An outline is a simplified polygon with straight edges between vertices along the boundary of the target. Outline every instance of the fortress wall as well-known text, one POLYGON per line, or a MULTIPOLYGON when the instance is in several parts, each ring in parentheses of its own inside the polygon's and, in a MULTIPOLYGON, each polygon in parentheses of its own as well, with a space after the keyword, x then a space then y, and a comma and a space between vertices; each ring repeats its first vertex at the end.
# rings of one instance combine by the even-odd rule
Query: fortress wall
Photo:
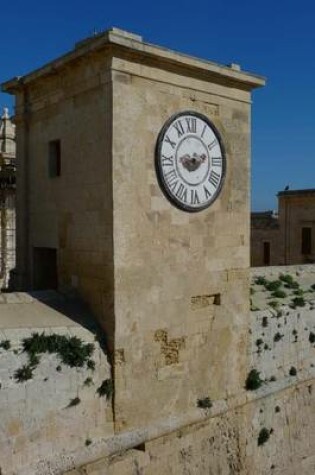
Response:
POLYGON ((315 281, 315 266, 284 268, 252 269, 253 279, 262 274, 269 280, 274 280, 282 273, 290 273, 304 291, 306 306, 294 309, 289 307, 290 293, 287 289, 286 305, 270 309, 269 293, 254 283, 253 303, 261 309, 252 312, 247 351, 250 364, 247 370, 256 369, 264 383, 256 391, 244 391, 233 401, 229 400, 230 409, 210 393, 212 408, 196 408, 190 423, 187 414, 183 414, 182 428, 169 418, 169 427, 165 426, 163 431, 157 427, 148 428, 147 433, 114 434, 111 402, 96 392, 103 381, 111 378, 109 364, 92 331, 66 317, 70 310, 56 311, 50 301, 38 300, 28 294, 1 294, 0 312, 2 317, 0 333, 0 341, 10 340, 10 349, 0 349, 0 441, 1 475, 67 474, 75 475, 174 474, 215 475, 246 474, 250 475, 293 474, 313 475, 315 467, 315 344, 309 336, 315 331, 314 302, 311 292, 306 292, 315 281), (26 354, 21 351, 22 341, 34 332, 78 336, 82 342, 94 343, 95 347, 92 359, 96 362, 95 372, 85 368, 69 368, 54 354, 43 354, 31 380, 17 382, 16 370, 28 363, 26 354), (261 429, 268 430, 269 438, 262 446, 257 443, 261 429), (84 383, 89 376, 94 382, 89 386, 84 383), (75 406, 70 405, 77 397, 81 401, 75 406), (296 375, 289 374, 292 367, 296 368, 296 375), (283 336, 274 340, 277 333, 283 336))
POLYGON ((76 323, 51 307, 51 302, 43 303, 26 294, 0 294, 0 440, 0 475, 26 474, 33 475, 42 467, 42 473, 52 473, 45 461, 53 458, 64 467, 66 462, 71 467, 71 451, 88 451, 88 442, 105 435, 109 436, 113 434, 113 420, 111 402, 97 392, 103 381, 111 378, 110 369, 107 359, 94 332, 76 323), (95 362, 95 370, 87 368, 86 363, 81 367, 70 367, 62 362, 56 353, 39 355, 40 361, 31 378, 25 381, 19 381, 17 372, 29 364, 28 355, 22 351, 23 340, 35 333, 50 335, 61 335, 79 338, 84 345, 88 343, 95 346, 90 359, 95 362), (9 342, 9 349, 3 342, 9 342))
MULTIPOLYGON (((250 325, 247 351, 250 364, 248 372, 252 369, 259 371, 263 383, 260 388, 254 391, 245 391, 240 399, 234 401, 234 409, 225 411, 217 408, 215 400, 211 409, 199 409, 202 422, 189 425, 164 436, 149 441, 138 450, 129 450, 87 465, 84 469, 71 471, 68 475, 78 475, 86 472, 92 475, 163 474, 194 474, 229 475, 233 474, 262 475, 276 474, 295 475, 299 473, 306 475, 313 475, 315 468, 315 409, 315 346, 310 340, 310 334, 315 331, 315 314, 313 297, 311 291, 304 294, 306 303, 304 307, 290 308, 289 304, 295 296, 288 289, 284 304, 275 309, 268 305, 270 301, 280 299, 270 298, 270 292, 262 290, 261 286, 253 285, 254 293, 252 297, 256 306, 260 305, 260 310, 252 311, 250 325), (257 445, 261 429, 266 429, 269 433, 269 438, 263 445, 257 445), (290 375, 291 368, 295 368, 298 373, 290 375), (280 337, 274 337, 278 332, 280 337)), ((263 275, 270 281, 278 279, 280 274, 290 274, 306 292, 315 281, 315 266, 261 268, 252 270, 253 282, 259 275, 263 275)))

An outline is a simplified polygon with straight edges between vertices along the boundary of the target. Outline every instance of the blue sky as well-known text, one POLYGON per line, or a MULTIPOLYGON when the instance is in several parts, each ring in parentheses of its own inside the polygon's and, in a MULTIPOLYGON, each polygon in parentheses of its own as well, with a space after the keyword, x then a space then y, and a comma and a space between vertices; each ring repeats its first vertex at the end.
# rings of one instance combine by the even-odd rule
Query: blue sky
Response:
MULTIPOLYGON (((235 62, 241 64, 242 68, 267 77, 267 86, 253 93, 252 136, 252 207, 256 210, 277 208, 275 194, 287 185, 292 189, 315 188, 315 32, 314 24, 315 3, 306 0, 281 2, 273 0, 258 1, 230 0, 220 1, 200 0, 192 1, 182 0, 146 2, 139 0, 118 0, 114 1, 96 0, 75 0, 54 1, 16 0, 11 2, 4 2, 1 7, 1 64, 0 83, 14 76, 22 75, 71 49, 75 42, 92 34, 93 30, 102 31, 113 25, 142 35, 146 41, 224 64, 235 62)), ((0 93, 0 107, 13 104, 11 97, 0 93)))

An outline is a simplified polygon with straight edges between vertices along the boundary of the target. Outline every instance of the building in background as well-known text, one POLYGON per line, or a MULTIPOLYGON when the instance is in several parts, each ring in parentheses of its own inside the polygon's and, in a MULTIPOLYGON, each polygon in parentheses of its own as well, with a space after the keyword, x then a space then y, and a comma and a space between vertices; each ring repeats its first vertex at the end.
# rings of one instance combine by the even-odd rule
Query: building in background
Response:
POLYGON ((0 284, 1 288, 6 288, 9 284, 9 279, 10 271, 15 267, 15 199, 16 177, 16 166, 15 159, 16 155, 15 132, 15 127, 10 116, 7 108, 5 108, 0 119, 0 284))
POLYGON ((271 211, 261 212, 253 212, 251 215, 251 266, 307 264, 315 262, 315 189, 306 189, 302 190, 286 190, 278 193, 278 214, 271 211))

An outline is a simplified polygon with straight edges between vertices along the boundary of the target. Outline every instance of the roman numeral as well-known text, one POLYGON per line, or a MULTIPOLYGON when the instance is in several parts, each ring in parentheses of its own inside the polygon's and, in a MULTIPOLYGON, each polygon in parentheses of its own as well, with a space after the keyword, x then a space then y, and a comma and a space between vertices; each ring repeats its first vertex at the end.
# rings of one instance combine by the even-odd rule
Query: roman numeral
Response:
POLYGON ((178 188, 176 194, 177 197, 182 201, 186 203, 187 203, 187 195, 188 191, 186 187, 181 183, 178 188))
POLYGON ((174 180, 177 180, 177 174, 175 170, 176 169, 173 169, 171 170, 165 174, 165 179, 166 181, 169 185, 173 183, 171 182, 174 182, 174 180))
POLYGON ((169 146, 170 144, 172 148, 175 149, 176 143, 177 142, 174 142, 170 139, 168 135, 166 135, 164 141, 165 139, 165 142, 169 144, 169 146))
POLYGON ((162 166, 173 166, 173 161, 174 157, 173 156, 167 157, 163 155, 162 156, 162 166))
POLYGON ((188 133, 196 133, 196 125, 197 123, 195 118, 186 118, 187 132, 188 133))
POLYGON ((203 189, 204 188, 205 195, 205 199, 208 200, 210 198, 211 198, 212 195, 206 187, 204 185, 203 189))
POLYGON ((178 121, 174 123, 174 127, 177 132, 178 136, 179 139, 185 132, 182 124, 180 120, 178 120, 178 121))
POLYGON ((190 201, 191 204, 200 204, 199 196, 198 195, 197 190, 191 190, 191 194, 190 201))
POLYGON ((221 166, 222 164, 222 157, 212 157, 211 160, 212 166, 221 166))
POLYGON ((208 143, 208 148, 210 152, 218 143, 217 139, 214 139, 209 145, 208 143))
POLYGON ((170 190, 174 193, 178 183, 178 182, 177 178, 176 181, 175 181, 170 184, 169 185, 170 190))
POLYGON ((201 136, 202 139, 205 132, 207 125, 205 124, 202 131, 201 136))
POLYGON ((209 181, 214 187, 217 187, 220 181, 220 175, 215 172, 212 170, 210 174, 209 181))

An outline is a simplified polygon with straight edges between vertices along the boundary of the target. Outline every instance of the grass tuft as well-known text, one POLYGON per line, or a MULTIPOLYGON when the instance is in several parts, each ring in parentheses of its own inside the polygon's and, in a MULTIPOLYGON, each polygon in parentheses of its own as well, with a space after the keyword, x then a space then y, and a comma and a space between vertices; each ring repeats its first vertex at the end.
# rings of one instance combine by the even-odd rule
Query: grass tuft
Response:
POLYGON ((208 397, 204 397, 206 398, 198 399, 197 402, 197 407, 203 409, 210 409, 212 406, 212 402, 210 398, 208 397))
POLYGON ((246 380, 245 385, 246 390, 254 391, 261 387, 262 383, 263 385, 263 381, 260 377, 260 372, 255 369, 252 369, 249 373, 246 380))

